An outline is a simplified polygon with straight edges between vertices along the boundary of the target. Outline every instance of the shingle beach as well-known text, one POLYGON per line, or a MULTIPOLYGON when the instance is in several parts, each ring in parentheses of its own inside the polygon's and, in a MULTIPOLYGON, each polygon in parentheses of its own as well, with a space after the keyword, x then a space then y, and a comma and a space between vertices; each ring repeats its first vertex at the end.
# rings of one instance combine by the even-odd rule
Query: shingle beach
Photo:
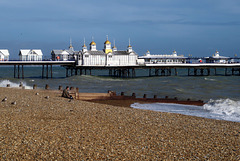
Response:
POLYGON ((69 100, 61 97, 61 94, 50 90, 27 90, 12 88, 0 88, 0 155, 1 160, 240 160, 240 123, 220 120, 214 120, 183 115, 157 112, 130 108, 98 103, 75 100, 69 102, 69 100), (6 102, 1 100, 7 97, 6 102))

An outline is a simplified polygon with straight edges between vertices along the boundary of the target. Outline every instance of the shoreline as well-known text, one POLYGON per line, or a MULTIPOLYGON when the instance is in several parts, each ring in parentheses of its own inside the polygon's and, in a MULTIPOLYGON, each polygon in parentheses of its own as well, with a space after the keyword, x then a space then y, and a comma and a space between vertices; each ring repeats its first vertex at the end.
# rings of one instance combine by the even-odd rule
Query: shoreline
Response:
POLYGON ((239 144, 240 140, 240 123, 221 120, 215 120, 178 114, 166 113, 128 108, 78 100, 74 100, 70 102, 67 99, 60 97, 60 93, 53 92, 50 90, 26 90, 11 88, 0 88, 0 99, 7 97, 7 101, 0 103, 0 143, 0 157, 3 159, 42 160, 65 160, 88 159, 99 160, 116 159, 121 160, 125 159, 132 160, 177 160, 181 159, 186 160, 240 160, 239 144), (10 104, 16 100, 16 104, 10 104))

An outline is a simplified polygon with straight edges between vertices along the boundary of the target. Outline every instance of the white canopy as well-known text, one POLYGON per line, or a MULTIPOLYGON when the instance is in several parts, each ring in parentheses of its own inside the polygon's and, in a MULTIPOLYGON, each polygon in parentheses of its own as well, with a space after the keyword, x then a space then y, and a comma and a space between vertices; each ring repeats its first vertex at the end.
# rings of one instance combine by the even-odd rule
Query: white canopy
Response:
POLYGON ((26 49, 21 49, 19 55, 23 55, 21 56, 25 55, 34 54, 41 56, 43 55, 42 51, 39 49, 32 49, 34 50, 26 49))
POLYGON ((0 53, 1 53, 5 56, 9 56, 10 55, 8 50, 6 49, 0 49, 0 53))

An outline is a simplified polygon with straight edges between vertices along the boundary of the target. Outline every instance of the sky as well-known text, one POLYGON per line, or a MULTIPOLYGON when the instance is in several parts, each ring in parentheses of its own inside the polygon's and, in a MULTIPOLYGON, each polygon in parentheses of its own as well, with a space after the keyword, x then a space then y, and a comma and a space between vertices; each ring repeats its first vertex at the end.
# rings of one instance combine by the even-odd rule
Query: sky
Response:
POLYGON ((217 50, 224 56, 232 56, 236 54, 240 56, 240 0, 141 0, 89 0, 89 1, 75 0, 0 0, 0 49, 9 49, 10 55, 10 59, 18 59, 18 54, 20 49, 42 49, 45 58, 50 58, 51 49, 68 49, 71 38, 74 50, 81 50, 85 38, 87 47, 93 38, 97 45, 97 50, 103 50, 107 34, 112 44, 114 40, 118 50, 126 50, 130 38, 133 49, 140 55, 144 55, 148 49, 153 54, 171 54, 174 49, 178 54, 187 56, 190 54, 197 57, 210 56, 217 50))

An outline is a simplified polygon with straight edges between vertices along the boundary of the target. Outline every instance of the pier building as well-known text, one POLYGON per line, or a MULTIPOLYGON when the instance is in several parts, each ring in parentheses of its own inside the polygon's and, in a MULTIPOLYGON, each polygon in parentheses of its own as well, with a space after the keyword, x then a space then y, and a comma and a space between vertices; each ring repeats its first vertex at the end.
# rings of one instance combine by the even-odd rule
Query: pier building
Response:
POLYGON ((21 49, 19 52, 19 57, 21 61, 42 61, 42 58, 43 54, 41 50, 39 49, 31 49, 33 50, 27 49, 21 49))
POLYGON ((9 55, 10 55, 8 50, 6 49, 0 49, 0 61, 8 61, 9 59, 9 55))
POLYGON ((111 47, 111 43, 107 38, 105 42, 104 43, 104 49, 102 50, 97 50, 96 45, 97 44, 93 41, 88 45, 90 45, 90 49, 88 50, 84 40, 84 45, 82 46, 82 50, 79 52, 78 57, 77 66, 132 66, 137 65, 137 60, 138 56, 136 52, 134 52, 129 40, 129 46, 128 44, 127 50, 117 50, 117 47, 115 46, 115 42, 113 48, 111 47))
POLYGON ((220 56, 218 51, 216 51, 214 55, 209 57, 205 57, 206 61, 206 63, 228 63, 230 58, 231 57, 220 56))
MULTIPOLYGON (((142 61, 141 62, 144 62, 144 64, 173 64, 186 63, 186 61, 187 57, 185 57, 182 55, 177 55, 177 51, 176 53, 175 49, 171 55, 163 54, 165 55, 152 55, 151 56, 150 51, 147 51, 145 55, 143 56, 141 56, 137 59, 140 59, 144 60, 142 61)), ((141 61, 139 60, 139 62, 141 61)))
POLYGON ((72 61, 77 59, 77 54, 78 56, 79 51, 75 51, 73 46, 72 43, 71 38, 70 40, 70 44, 68 49, 60 50, 52 50, 51 53, 51 57, 52 61, 72 61))

